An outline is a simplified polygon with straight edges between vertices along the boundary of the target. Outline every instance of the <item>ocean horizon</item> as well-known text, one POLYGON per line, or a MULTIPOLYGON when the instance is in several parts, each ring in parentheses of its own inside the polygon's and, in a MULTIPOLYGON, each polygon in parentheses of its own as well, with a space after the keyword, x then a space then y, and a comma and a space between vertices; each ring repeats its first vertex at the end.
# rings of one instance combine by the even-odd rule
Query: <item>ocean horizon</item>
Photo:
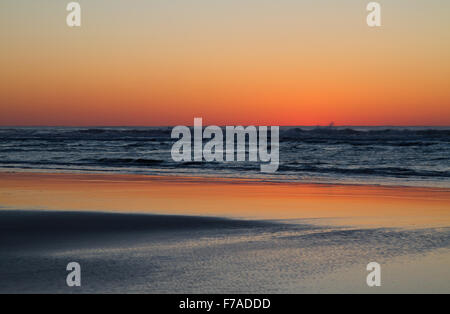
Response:
MULTIPOLYGON (((242 162, 176 162, 172 160, 170 153, 172 145, 176 140, 171 138, 172 127, 0 127, 0 171, 19 171, 134 174, 234 178, 260 180, 270 182, 287 182, 394 185, 411 186, 450 187, 450 127, 396 127, 386 126, 366 127, 362 126, 296 127, 280 127, 280 141, 279 145, 280 163, 277 173, 267 174, 259 172, 259 163, 246 161, 242 162)), ((245 146, 247 157, 249 147, 245 146)))

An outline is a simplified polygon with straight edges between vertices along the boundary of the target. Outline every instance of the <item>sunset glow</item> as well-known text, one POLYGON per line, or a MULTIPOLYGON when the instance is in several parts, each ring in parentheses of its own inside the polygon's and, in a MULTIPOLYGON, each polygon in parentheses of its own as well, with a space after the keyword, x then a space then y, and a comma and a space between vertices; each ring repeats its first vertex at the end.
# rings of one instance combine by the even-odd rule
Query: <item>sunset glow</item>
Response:
POLYGON ((383 26, 378 29, 369 28, 365 23, 367 1, 266 1, 262 0, 196 1, 162 1, 79 1, 83 8, 83 26, 79 29, 71 29, 65 25, 65 3, 53 1, 3 1, 0 5, 0 38, 3 46, 0 52, 0 125, 163 125, 192 124, 193 117, 202 116, 207 124, 297 125, 326 125, 333 121, 338 125, 450 125, 450 22, 447 17, 450 3, 441 1, 383 1, 383 26))

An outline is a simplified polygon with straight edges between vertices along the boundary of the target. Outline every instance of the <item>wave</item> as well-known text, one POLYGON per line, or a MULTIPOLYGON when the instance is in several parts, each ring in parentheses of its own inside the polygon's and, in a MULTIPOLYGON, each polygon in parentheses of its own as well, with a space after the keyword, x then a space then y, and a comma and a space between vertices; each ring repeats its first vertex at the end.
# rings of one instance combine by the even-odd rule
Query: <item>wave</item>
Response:
POLYGON ((126 166, 131 165, 150 166, 163 163, 164 161, 159 159, 155 159, 135 158, 102 158, 98 159, 89 159, 84 161, 90 161, 96 164, 110 165, 117 166, 124 165, 126 166))
MULTIPOLYGON (((450 128, 352 127, 280 127, 280 166, 276 175, 287 175, 295 178, 312 177, 335 179, 339 182, 363 178, 368 182, 378 182, 380 176, 383 180, 400 179, 425 180, 447 186, 450 181, 450 128)), ((273 178, 260 173, 260 162, 200 162, 190 161, 179 163, 173 161, 170 154, 171 146, 177 140, 171 138, 171 127, 66 128, 41 127, 43 128, 0 128, 0 167, 11 169, 60 169, 70 171, 114 171, 129 173, 140 173, 160 171, 172 174, 190 174, 246 177, 259 175, 263 179, 271 180, 273 178)))
POLYGON ((367 144, 373 144, 373 142, 404 141, 410 145, 421 145, 423 140, 435 140, 447 142, 450 142, 450 129, 444 129, 381 129, 383 130, 371 129, 361 130, 349 128, 337 129, 339 128, 316 128, 312 129, 294 128, 280 130, 280 139, 289 140, 307 140, 312 141, 316 140, 323 141, 337 140, 354 141, 360 141, 367 144))
MULTIPOLYGON (((401 139, 412 138, 433 138, 446 139, 450 142, 450 128, 445 127, 437 128, 430 128, 418 127, 404 128, 400 127, 392 128, 365 127, 280 127, 280 138, 293 139, 307 137, 347 138, 350 137, 356 138, 360 137, 371 138, 397 138, 401 139)), ((131 127, 91 128, 57 128, 43 127, 41 128, 0 128, 0 139, 10 137, 21 136, 33 138, 40 137, 45 138, 51 135, 61 138, 70 138, 83 136, 87 138, 108 137, 147 137, 151 138, 155 137, 166 136, 170 137, 172 127, 145 127, 135 128, 131 127)))
POLYGON ((280 171, 306 172, 327 173, 342 174, 346 175, 350 174, 361 175, 392 176, 397 177, 428 177, 432 178, 435 177, 450 178, 450 171, 414 170, 410 168, 398 167, 389 167, 369 168, 365 167, 353 168, 325 167, 318 167, 307 164, 301 165, 297 167, 291 165, 295 165, 297 163, 292 163, 289 165, 280 165, 280 171))

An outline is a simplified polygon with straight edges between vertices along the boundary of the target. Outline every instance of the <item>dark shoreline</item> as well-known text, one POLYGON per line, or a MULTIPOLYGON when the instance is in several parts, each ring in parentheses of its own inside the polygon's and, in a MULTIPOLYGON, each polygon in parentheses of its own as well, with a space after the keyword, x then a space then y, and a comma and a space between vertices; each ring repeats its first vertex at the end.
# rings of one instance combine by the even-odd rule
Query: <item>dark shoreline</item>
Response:
POLYGON ((0 209, 0 247, 2 251, 31 247, 36 248, 42 245, 70 242, 86 239, 92 241, 96 239, 141 234, 151 235, 168 233, 172 236, 178 233, 192 233, 206 231, 233 230, 251 230, 259 227, 276 226, 275 222, 251 220, 241 220, 215 217, 201 216, 167 215, 128 213, 68 211, 20 210, 0 209))
POLYGON ((94 212, 12 210, 0 209, 0 293, 241 293, 268 293, 341 292, 367 291, 365 267, 369 261, 375 260, 383 265, 383 270, 396 276, 384 278, 387 291, 449 291, 446 271, 450 228, 413 229, 381 228, 342 228, 259 220, 242 220, 201 216, 187 216, 94 212), (82 270, 82 288, 71 288, 66 285, 67 265, 72 262, 80 263, 82 270), (410 272, 419 272, 420 278, 410 283, 410 272), (429 266, 437 270, 429 277, 429 266), (411 270, 405 270, 404 262, 408 264, 411 270), (401 285, 397 287, 397 280, 401 280, 401 285))

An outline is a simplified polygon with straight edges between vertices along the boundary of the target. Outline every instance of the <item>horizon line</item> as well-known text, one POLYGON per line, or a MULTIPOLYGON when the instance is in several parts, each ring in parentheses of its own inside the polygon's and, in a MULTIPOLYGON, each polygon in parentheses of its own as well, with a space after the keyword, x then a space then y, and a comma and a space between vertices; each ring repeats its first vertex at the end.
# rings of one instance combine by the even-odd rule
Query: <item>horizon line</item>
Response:
MULTIPOLYGON (((327 127, 331 128, 336 127, 425 127, 429 128, 434 127, 441 128, 446 127, 450 127, 450 125, 394 125, 390 124, 384 125, 352 125, 348 124, 342 125, 331 124, 325 125, 321 124, 301 125, 262 125, 248 124, 250 125, 242 124, 230 124, 224 125, 210 124, 206 124, 203 126, 208 126, 212 125, 221 127, 232 126, 268 126, 291 127, 327 127)), ((56 127, 65 128, 63 127, 72 128, 108 128, 131 127, 143 128, 150 127, 175 127, 183 124, 179 124, 177 125, 0 125, 0 128, 10 127, 13 128, 21 128, 56 127)), ((185 125, 183 126, 194 127, 194 125, 185 125)))

